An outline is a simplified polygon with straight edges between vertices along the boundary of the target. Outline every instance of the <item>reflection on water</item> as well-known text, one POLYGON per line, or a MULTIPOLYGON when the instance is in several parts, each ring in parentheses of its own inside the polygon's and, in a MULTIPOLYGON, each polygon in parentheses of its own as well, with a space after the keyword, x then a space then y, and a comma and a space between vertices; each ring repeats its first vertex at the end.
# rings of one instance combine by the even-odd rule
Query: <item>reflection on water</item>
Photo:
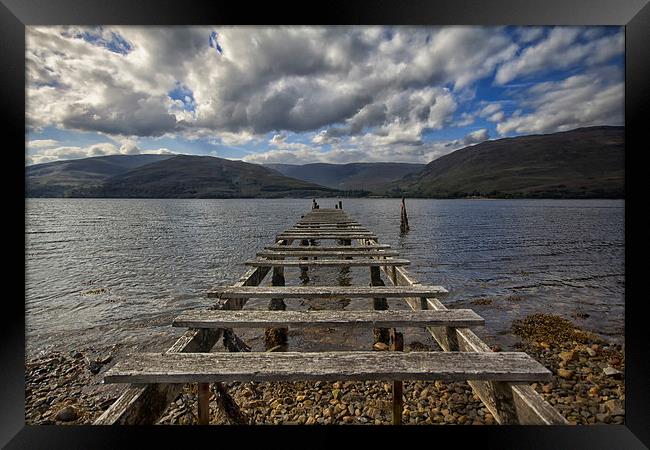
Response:
MULTIPOLYGON (((139 348, 164 350, 183 330, 170 327, 171 320, 183 310, 211 305, 204 292, 215 285, 235 283, 245 270, 244 261, 253 258, 280 231, 293 225, 311 205, 311 199, 239 200, 39 199, 28 199, 26 217, 26 320, 28 353, 51 347, 109 346, 116 343, 139 348)), ((441 300, 451 307, 471 307, 486 319, 486 326, 476 333, 506 348, 514 342, 508 332, 512 320, 536 312, 558 313, 613 340, 622 341, 624 301, 624 201, 601 200, 406 200, 411 232, 399 234, 400 199, 343 199, 343 209, 381 237, 379 242, 390 244, 412 263, 407 269, 422 283, 444 285, 451 293, 441 300)), ((290 341, 294 349, 356 349, 372 345, 372 332, 353 330, 289 330, 290 341)), ((369 268, 312 268, 285 268, 286 285, 369 285, 369 268)), ((319 300, 287 299, 287 309, 368 309, 373 299, 319 300)), ((239 330, 254 348, 262 349, 263 330, 239 330)), ((404 339, 431 343, 426 331, 408 328, 404 339)), ((246 308, 267 309, 268 301, 250 300, 246 308)), ((408 308, 402 300, 389 300, 389 308, 408 308)))

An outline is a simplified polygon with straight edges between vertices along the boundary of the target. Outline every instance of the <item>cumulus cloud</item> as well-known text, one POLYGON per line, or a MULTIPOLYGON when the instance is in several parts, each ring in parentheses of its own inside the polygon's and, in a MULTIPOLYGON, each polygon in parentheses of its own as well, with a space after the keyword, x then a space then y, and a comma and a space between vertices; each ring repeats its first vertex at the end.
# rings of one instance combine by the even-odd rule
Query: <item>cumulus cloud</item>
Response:
POLYGON ((525 43, 532 42, 540 38, 544 35, 544 27, 525 26, 517 29, 516 33, 520 42, 525 43))
POLYGON ((456 89, 464 88, 513 56, 517 47, 503 30, 475 27, 285 27, 221 27, 217 36, 224 53, 219 55, 209 43, 214 27, 108 27, 88 29, 64 27, 28 27, 28 105, 28 123, 33 129, 50 125, 111 135, 138 136, 159 136, 167 133, 192 135, 197 129, 233 133, 247 132, 255 135, 283 131, 304 132, 329 127, 328 136, 359 133, 367 126, 382 125, 398 120, 406 127, 410 127, 399 108, 391 111, 386 103, 406 92, 424 91, 433 84, 450 84, 456 89), (184 100, 169 95, 180 86, 192 92, 190 112, 184 100))
MULTIPOLYGON (((221 132, 216 139, 212 139, 210 143, 215 144, 221 143, 222 144, 235 146, 240 145, 259 140, 256 136, 251 133, 247 132, 232 133, 226 132, 221 132)), ((190 135, 191 139, 196 139, 202 137, 209 137, 215 134, 209 131, 207 132, 204 131, 190 135)))
POLYGON ((584 42, 577 40, 587 32, 583 28, 563 27, 558 27, 551 30, 547 38, 532 46, 526 48, 514 59, 500 66, 496 73, 495 80, 496 84, 504 84, 519 77, 542 71, 557 69, 565 69, 581 63, 592 65, 606 62, 614 56, 624 53, 624 33, 620 31, 612 35, 604 36, 590 41, 584 42))
POLYGON ((504 112, 500 109, 502 109, 501 103, 495 102, 493 103, 488 103, 483 109, 479 111, 477 115, 491 122, 498 122, 502 121, 504 117, 504 112))
POLYGON ((516 112, 497 125, 497 131, 502 135, 513 133, 544 133, 569 130, 578 127, 600 125, 621 125, 624 121, 624 85, 621 72, 614 68, 609 69, 569 77, 561 81, 540 83, 524 91, 521 105, 532 112, 516 112))
POLYGON ((246 160, 275 161, 374 161, 428 161, 451 150, 489 137, 488 129, 473 131, 462 139, 431 142, 426 140, 429 132, 452 126, 467 128, 477 121, 502 134, 555 129, 613 119, 620 89, 610 82, 588 78, 605 89, 602 93, 587 89, 588 79, 576 79, 584 88, 565 86, 556 81, 527 90, 497 87, 525 77, 560 68, 579 78, 582 68, 598 69, 623 52, 623 33, 600 28, 545 27, 350 27, 346 26, 272 27, 137 27, 131 26, 85 27, 26 27, 27 121, 29 133, 49 127, 99 133, 120 143, 110 147, 79 147, 45 139, 30 141, 30 160, 89 156, 93 152, 131 154, 142 152, 137 145, 138 137, 167 137, 204 141, 217 146, 244 146, 268 141, 269 151, 247 156, 246 160), (487 102, 475 98, 490 89, 504 90, 503 96, 518 96, 518 113, 505 112, 502 97, 487 102), (552 95, 555 91, 570 92, 574 102, 583 101, 583 90, 594 95, 585 111, 552 95), (545 106, 538 98, 551 102, 545 106))
POLYGON ((381 162, 385 161, 398 162, 412 162, 427 163, 439 157, 461 148, 479 143, 489 139, 489 133, 487 129, 480 129, 471 132, 460 139, 418 143, 406 142, 399 144, 383 145, 374 143, 347 141, 342 145, 335 145, 329 150, 324 150, 320 147, 315 147, 300 143, 288 143, 284 142, 277 147, 264 152, 247 155, 243 160, 259 164, 278 163, 300 164, 315 163, 323 163, 342 164, 361 161, 368 162, 381 162))
POLYGON ((487 129, 480 129, 467 134, 463 140, 463 143, 467 145, 477 144, 486 140, 489 138, 489 133, 487 129))
POLYGON ((35 140, 29 141, 28 145, 33 148, 39 149, 42 148, 50 148, 59 145, 59 141, 51 139, 45 139, 43 140, 35 140))
POLYGON ((86 158, 91 157, 111 155, 152 154, 171 154, 175 153, 166 148, 161 148, 150 150, 141 150, 133 140, 126 139, 118 146, 111 142, 98 143, 85 146, 42 146, 43 141, 35 140, 27 143, 27 149, 26 161, 27 165, 44 163, 61 160, 86 158))

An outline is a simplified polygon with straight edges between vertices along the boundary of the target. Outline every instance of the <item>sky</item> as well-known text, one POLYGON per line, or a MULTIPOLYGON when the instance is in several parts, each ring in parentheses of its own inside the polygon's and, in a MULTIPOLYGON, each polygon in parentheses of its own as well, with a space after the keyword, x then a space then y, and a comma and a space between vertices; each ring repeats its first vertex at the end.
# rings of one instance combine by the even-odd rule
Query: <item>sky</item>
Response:
POLYGON ((328 27, 176 26, 26 27, 26 165, 110 154, 170 153, 207 155, 261 164, 272 163, 429 162, 452 151, 488 140, 522 135, 558 132, 585 126, 624 125, 624 29, 620 27, 440 27, 336 26, 328 27))

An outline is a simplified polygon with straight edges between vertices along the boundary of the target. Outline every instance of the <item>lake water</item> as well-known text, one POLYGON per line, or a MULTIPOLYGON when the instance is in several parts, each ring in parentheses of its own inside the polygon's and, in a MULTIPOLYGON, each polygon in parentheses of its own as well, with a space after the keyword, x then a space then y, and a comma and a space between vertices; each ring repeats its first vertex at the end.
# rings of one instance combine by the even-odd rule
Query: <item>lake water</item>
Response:
MULTIPOLYGON (((28 356, 47 349, 101 349, 117 343, 127 349, 164 351, 184 330, 170 327, 171 320, 184 310, 210 306, 204 293, 215 285, 233 283, 247 270, 243 263, 273 241, 276 234, 294 224, 310 208, 311 199, 190 200, 110 199, 27 199, 26 204, 26 327, 28 356)), ((377 234, 380 242, 390 244, 412 263, 406 269, 424 284, 444 285, 451 293, 441 300, 450 307, 471 307, 486 319, 486 326, 475 329, 488 343, 510 348, 516 340, 508 333, 512 320, 537 312, 560 314, 614 342, 623 342, 624 306, 624 200, 406 200, 411 232, 399 236, 399 199, 343 199, 344 210, 377 234), (472 303, 488 297, 491 302, 472 303)), ((371 344, 372 335, 364 330, 290 330, 290 344, 295 349, 361 349, 371 344)), ((310 272, 309 284, 369 284, 368 268, 329 269, 310 272)), ((298 299, 286 301, 289 309, 329 308, 368 309, 371 300, 353 299, 349 302, 313 302, 298 299)), ((263 349, 262 330, 240 330, 239 334, 256 349, 263 349)), ((429 344, 434 342, 423 329, 406 329, 405 344, 415 340, 429 344)), ((301 284, 299 269, 285 269, 287 284, 301 284)), ((266 309, 266 301, 251 300, 246 308, 266 309)), ((390 300, 390 308, 409 309, 402 300, 390 300)), ((333 207, 336 199, 320 199, 321 207, 333 207)))

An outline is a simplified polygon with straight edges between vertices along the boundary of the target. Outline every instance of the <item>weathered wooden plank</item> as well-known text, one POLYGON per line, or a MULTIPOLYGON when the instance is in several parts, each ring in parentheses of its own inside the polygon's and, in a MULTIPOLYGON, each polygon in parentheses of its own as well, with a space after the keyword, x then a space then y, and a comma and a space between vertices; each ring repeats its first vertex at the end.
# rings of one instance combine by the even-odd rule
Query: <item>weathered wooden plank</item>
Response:
POLYGON ((524 352, 409 352, 282 352, 220 353, 139 353, 120 361, 105 373, 104 380, 110 383, 180 383, 195 382, 202 383, 238 381, 242 382, 334 380, 421 380, 425 381, 442 380, 446 381, 479 380, 536 381, 552 379, 552 373, 524 352))
POLYGON ((307 215, 311 215, 329 213, 337 213, 344 214, 342 210, 339 210, 335 208, 322 208, 318 209, 310 210, 307 214, 307 215))
POLYGON ((338 220, 327 221, 323 220, 313 220, 311 221, 300 221, 295 224, 300 225, 339 225, 343 226, 350 225, 362 225, 361 223, 354 221, 342 220, 344 221, 338 220))
POLYGON ((334 239, 338 240, 341 239, 349 239, 372 238, 376 238, 376 236, 371 234, 342 233, 340 234, 330 233, 318 234, 320 233, 298 234, 293 233, 289 234, 282 234, 277 236, 277 239, 309 239, 313 240, 334 239))
MULTIPOLYGON (((568 424, 567 420, 527 384, 499 383, 487 381, 467 381, 491 413, 500 424, 513 423, 534 425, 553 424, 568 424)), ((470 329, 454 329, 461 351, 486 352, 491 352, 490 348, 477 336, 470 329)), ((396 285, 419 285, 418 281, 403 268, 382 266, 382 269, 396 285)), ((441 330, 436 327, 427 327, 429 331, 443 349, 449 349, 448 330, 441 330)), ((425 303, 426 307, 437 310, 447 309, 436 298, 428 298, 425 303)), ((406 298, 407 303, 414 309, 421 309, 423 302, 418 298, 406 298)), ((363 240, 362 244, 372 244, 373 241, 363 240)))
POLYGON ((292 228, 301 229, 313 229, 311 228, 320 229, 347 229, 366 228, 359 224, 346 224, 324 223, 310 223, 312 224, 304 223, 298 223, 292 228))
POLYGON ((357 229, 349 230, 345 229, 335 230, 293 230, 289 229, 278 234, 282 236, 289 235, 329 235, 364 235, 362 236, 370 235, 374 235, 374 233, 368 230, 355 230, 357 229))
POLYGON ((363 227, 363 225, 359 223, 319 223, 296 223, 293 228, 330 228, 343 229, 363 227))
POLYGON ((335 214, 320 214, 316 215, 306 216, 301 218, 299 222, 321 221, 326 222, 331 222, 335 221, 342 222, 352 222, 357 221, 345 215, 335 214))
POLYGON ((304 261, 300 260, 267 260, 263 259, 246 261, 245 264, 249 266, 262 267, 312 266, 362 266, 387 266, 396 265, 398 266, 410 264, 410 261, 403 259, 384 258, 372 259, 324 259, 304 261))
POLYGON ((292 227, 285 230, 281 233, 321 233, 325 232, 332 233, 351 232, 368 233, 372 232, 368 228, 364 227, 346 227, 320 226, 318 227, 292 227))
POLYGON ((310 215, 300 218, 297 223, 322 222, 333 222, 358 223, 357 220, 345 215, 327 214, 321 214, 317 215, 310 215))
POLYGON ((131 385, 125 391, 100 417, 96 419, 93 425, 143 425, 155 423, 168 406, 178 395, 182 391, 183 384, 150 384, 145 386, 139 385, 131 385))
POLYGON ((277 297, 281 296, 285 298, 303 298, 307 297, 316 298, 342 297, 351 298, 359 297, 370 298, 377 296, 386 297, 401 297, 443 295, 449 293, 444 287, 419 285, 415 286, 392 286, 286 286, 282 287, 266 286, 221 287, 215 288, 209 293, 211 297, 232 298, 256 298, 277 297))
MULTIPOLYGON (((359 251, 313 251, 307 247, 302 251, 262 251, 257 253, 256 256, 265 258, 276 257, 311 257, 316 256, 320 257, 325 256, 337 256, 342 257, 346 256, 357 257, 368 257, 369 255, 360 253, 359 251)), ((384 257, 389 256, 399 256, 399 252, 393 250, 385 251, 377 250, 379 251, 373 252, 371 256, 380 256, 384 257)))
MULTIPOLYGON (((372 252, 374 253, 383 249, 389 249, 392 247, 388 243, 375 246, 356 246, 352 245, 350 246, 345 245, 339 246, 310 246, 307 251, 314 252, 323 252, 344 250, 345 251, 372 252)), ((293 251, 303 251, 307 250, 305 247, 277 246, 266 246, 265 249, 270 250, 293 251)))
POLYGON ((340 219, 322 219, 310 220, 304 220, 296 222, 294 226, 305 226, 309 227, 314 226, 337 226, 346 227, 363 226, 363 224, 359 222, 350 220, 340 219))
POLYGON ((304 236, 315 236, 318 240, 318 236, 327 235, 331 235, 337 237, 337 238, 342 236, 346 240, 348 235, 359 236, 375 236, 373 232, 365 230, 366 231, 354 231, 356 230, 348 231, 334 231, 330 230, 316 231, 298 231, 286 230, 277 236, 294 236, 294 239, 300 239, 304 236))
POLYGON ((331 310, 305 311, 260 311, 254 310, 232 311, 192 311, 184 313, 174 319, 172 326, 198 328, 244 328, 267 327, 322 327, 326 326, 337 327, 348 327, 361 326, 394 328, 403 327, 446 326, 461 327, 481 326, 485 323, 483 318, 470 309, 459 309, 455 310, 429 311, 395 310, 378 310, 349 311, 331 310))

